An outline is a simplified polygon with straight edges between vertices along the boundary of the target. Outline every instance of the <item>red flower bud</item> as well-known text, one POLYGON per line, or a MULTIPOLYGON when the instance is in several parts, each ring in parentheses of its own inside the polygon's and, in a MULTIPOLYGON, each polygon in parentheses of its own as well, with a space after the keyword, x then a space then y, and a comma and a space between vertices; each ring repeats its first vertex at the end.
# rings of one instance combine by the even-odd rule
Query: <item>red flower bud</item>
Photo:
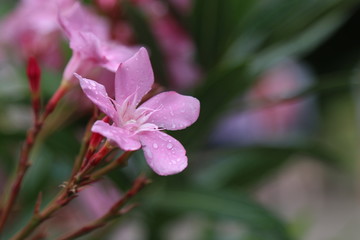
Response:
MULTIPOLYGON (((92 153, 98 146, 104 137, 98 133, 92 133, 92 135, 90 139, 89 148, 89 149, 92 153)), ((101 120, 107 123, 109 123, 110 119, 108 116, 106 116, 101 120)))
POLYGON ((41 71, 36 59, 34 57, 30 57, 28 61, 27 70, 27 74, 30 86, 30 91, 31 89, 32 94, 38 94, 40 89, 41 71))

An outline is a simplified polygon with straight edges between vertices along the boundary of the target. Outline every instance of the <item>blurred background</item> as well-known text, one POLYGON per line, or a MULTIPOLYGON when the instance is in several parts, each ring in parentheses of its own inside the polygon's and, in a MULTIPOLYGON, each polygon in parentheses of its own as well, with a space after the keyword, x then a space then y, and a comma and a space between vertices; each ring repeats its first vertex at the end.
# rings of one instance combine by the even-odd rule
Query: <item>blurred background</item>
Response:
MULTIPOLYGON (((80 226, 104 212, 141 172, 145 172, 153 181, 137 198, 139 207, 111 225, 82 239, 169 240, 358 240, 360 220, 360 151, 359 146, 360 88, 360 34, 356 34, 360 23, 360 0, 133 0, 121 1, 90 0, 82 2, 111 24, 113 39, 124 44, 146 46, 150 53, 157 83, 165 90, 173 90, 197 97, 201 103, 200 119, 191 127, 171 134, 184 144, 188 152, 189 166, 182 174, 165 177, 156 176, 147 166, 141 151, 135 154, 126 167, 114 171, 108 178, 81 192, 80 196, 42 228, 50 232, 50 240, 67 230, 80 226)), ((36 55, 43 70, 42 91, 44 102, 50 98, 60 82, 63 69, 71 55, 71 51, 56 22, 56 12, 42 10, 44 16, 39 17, 39 9, 19 10, 34 0, 13 1, 0 0, 0 191, 10 176, 17 163, 19 148, 33 119, 25 70, 29 52, 36 55), (26 13, 26 21, 20 19, 22 12, 26 13), (47 25, 36 29, 37 24, 47 25)), ((43 192, 45 202, 52 198, 69 175, 87 122, 92 112, 91 104, 76 104, 84 98, 74 89, 62 102, 46 126, 32 155, 33 165, 28 173, 8 235, 19 229, 32 213, 38 192, 43 192)))

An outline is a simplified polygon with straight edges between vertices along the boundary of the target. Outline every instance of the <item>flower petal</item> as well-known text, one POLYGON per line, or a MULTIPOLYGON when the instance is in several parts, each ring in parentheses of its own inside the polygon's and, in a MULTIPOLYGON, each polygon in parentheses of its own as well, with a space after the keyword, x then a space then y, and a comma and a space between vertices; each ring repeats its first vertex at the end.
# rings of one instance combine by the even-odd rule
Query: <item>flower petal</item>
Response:
POLYGON ((75 73, 73 74, 79 79, 80 83, 80 85, 86 95, 99 109, 111 118, 114 119, 116 116, 116 111, 108 95, 104 86, 92 80, 84 78, 79 75, 75 73))
POLYGON ((104 56, 106 56, 107 62, 102 66, 105 68, 115 73, 119 67, 119 64, 127 60, 138 52, 139 48, 140 47, 130 47, 126 46, 116 43, 111 42, 107 42, 107 43, 104 48, 103 51, 104 56))
POLYGON ((67 37, 71 39, 73 34, 80 32, 90 32, 95 34, 98 38, 103 39, 108 39, 110 28, 109 30, 109 25, 104 18, 102 18, 85 6, 84 6, 78 2, 76 2, 69 6, 71 4, 62 4, 63 6, 59 6, 58 21, 61 27, 67 36, 67 37))
POLYGON ((93 64, 101 65, 105 64, 108 62, 102 49, 102 43, 100 39, 93 33, 89 32, 77 32, 72 35, 72 36, 70 40, 70 48, 75 52, 81 56, 82 60, 86 60, 95 63, 93 64))
POLYGON ((140 48, 140 50, 132 57, 120 65, 116 73, 115 80, 115 94, 116 100, 120 105, 130 96, 135 98, 130 100, 136 107, 141 100, 144 95, 149 92, 151 88, 154 81, 154 76, 150 60, 146 48, 140 48))
POLYGON ((199 115, 200 108, 200 104, 199 100, 193 97, 189 96, 182 95, 172 91, 161 93, 153 97, 141 105, 138 109, 147 108, 155 110, 151 115, 147 121, 167 130, 178 130, 183 129, 189 126, 194 123, 197 119, 199 115))
POLYGON ((107 138, 113 141, 122 149, 126 151, 132 151, 137 150, 142 147, 141 146, 140 142, 136 136, 132 135, 131 135, 125 130, 121 128, 114 126, 112 126, 100 120, 99 120, 94 123, 94 124, 91 130, 94 132, 98 133, 107 138))
POLYGON ((158 131, 151 132, 143 132, 138 134, 143 148, 146 160, 149 165, 157 174, 162 175, 169 175, 176 174, 184 170, 187 166, 187 162, 186 151, 179 141, 168 135, 162 132, 158 131))

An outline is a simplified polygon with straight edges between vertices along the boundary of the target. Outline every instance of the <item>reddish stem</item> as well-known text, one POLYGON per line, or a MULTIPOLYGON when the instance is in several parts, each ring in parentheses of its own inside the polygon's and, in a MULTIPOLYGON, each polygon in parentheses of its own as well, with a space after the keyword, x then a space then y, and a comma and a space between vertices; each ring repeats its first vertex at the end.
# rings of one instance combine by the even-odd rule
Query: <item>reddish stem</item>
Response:
POLYGON ((26 140, 24 144, 20 155, 20 159, 16 173, 15 179, 11 186, 10 195, 7 201, 4 205, 3 211, 0 220, 0 233, 2 230, 12 209, 21 187, 22 182, 26 172, 30 165, 31 165, 29 159, 29 155, 34 144, 36 138, 40 130, 41 130, 42 124, 35 123, 35 126, 28 132, 26 140))
MULTIPOLYGON (((51 217, 55 212, 64 206, 71 201, 75 197, 79 187, 80 187, 95 181, 104 175, 100 174, 106 174, 108 171, 99 172, 96 178, 91 181, 85 182, 87 180, 85 176, 88 172, 88 171, 92 169, 92 164, 87 167, 71 178, 69 182, 65 184, 65 188, 49 203, 45 209, 33 215, 32 217, 22 230, 19 231, 16 235, 11 238, 11 240, 21 240, 25 239, 43 222, 47 219, 51 217)), ((105 157, 107 151, 110 151, 108 146, 105 144, 99 152, 95 154, 91 160, 98 161, 99 157, 101 156, 105 157)), ((130 156, 131 152, 125 152, 123 155, 123 160, 130 156)), ((135 195, 130 190, 129 197, 135 195)))
POLYGON ((133 185, 129 191, 118 201, 111 207, 109 211, 100 218, 77 230, 64 236, 59 238, 58 240, 68 240, 75 239, 79 237, 83 236, 99 228, 104 226, 114 219, 118 217, 127 212, 133 208, 133 206, 129 208, 124 211, 121 211, 121 208, 127 203, 129 199, 136 195, 144 186, 150 182, 146 177, 140 175, 135 181, 133 185))
POLYGON ((23 146, 20 154, 20 158, 16 172, 14 181, 11 184, 9 196, 5 203, 3 205, 3 209, 0 218, 0 234, 3 229, 11 211, 15 203, 17 197, 21 188, 22 182, 27 170, 31 164, 29 158, 31 151, 36 140, 43 126, 45 121, 55 108, 57 104, 60 100, 71 87, 71 85, 66 82, 63 82, 55 93, 52 98, 47 105, 45 111, 40 118, 35 116, 34 126, 28 132, 25 142, 23 146))

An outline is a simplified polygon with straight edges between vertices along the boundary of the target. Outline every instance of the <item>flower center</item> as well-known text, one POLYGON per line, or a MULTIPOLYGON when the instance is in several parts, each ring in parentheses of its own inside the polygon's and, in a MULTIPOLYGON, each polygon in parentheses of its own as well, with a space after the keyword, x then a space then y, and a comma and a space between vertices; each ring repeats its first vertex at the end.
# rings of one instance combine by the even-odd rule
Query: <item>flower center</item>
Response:
POLYGON ((118 121, 115 123, 119 126, 129 131, 134 134, 144 131, 154 131, 161 130, 154 124, 147 122, 150 116, 157 110, 145 108, 143 107, 137 108, 133 101, 131 101, 132 96, 130 96, 120 105, 116 103, 115 104, 118 114, 118 121))

